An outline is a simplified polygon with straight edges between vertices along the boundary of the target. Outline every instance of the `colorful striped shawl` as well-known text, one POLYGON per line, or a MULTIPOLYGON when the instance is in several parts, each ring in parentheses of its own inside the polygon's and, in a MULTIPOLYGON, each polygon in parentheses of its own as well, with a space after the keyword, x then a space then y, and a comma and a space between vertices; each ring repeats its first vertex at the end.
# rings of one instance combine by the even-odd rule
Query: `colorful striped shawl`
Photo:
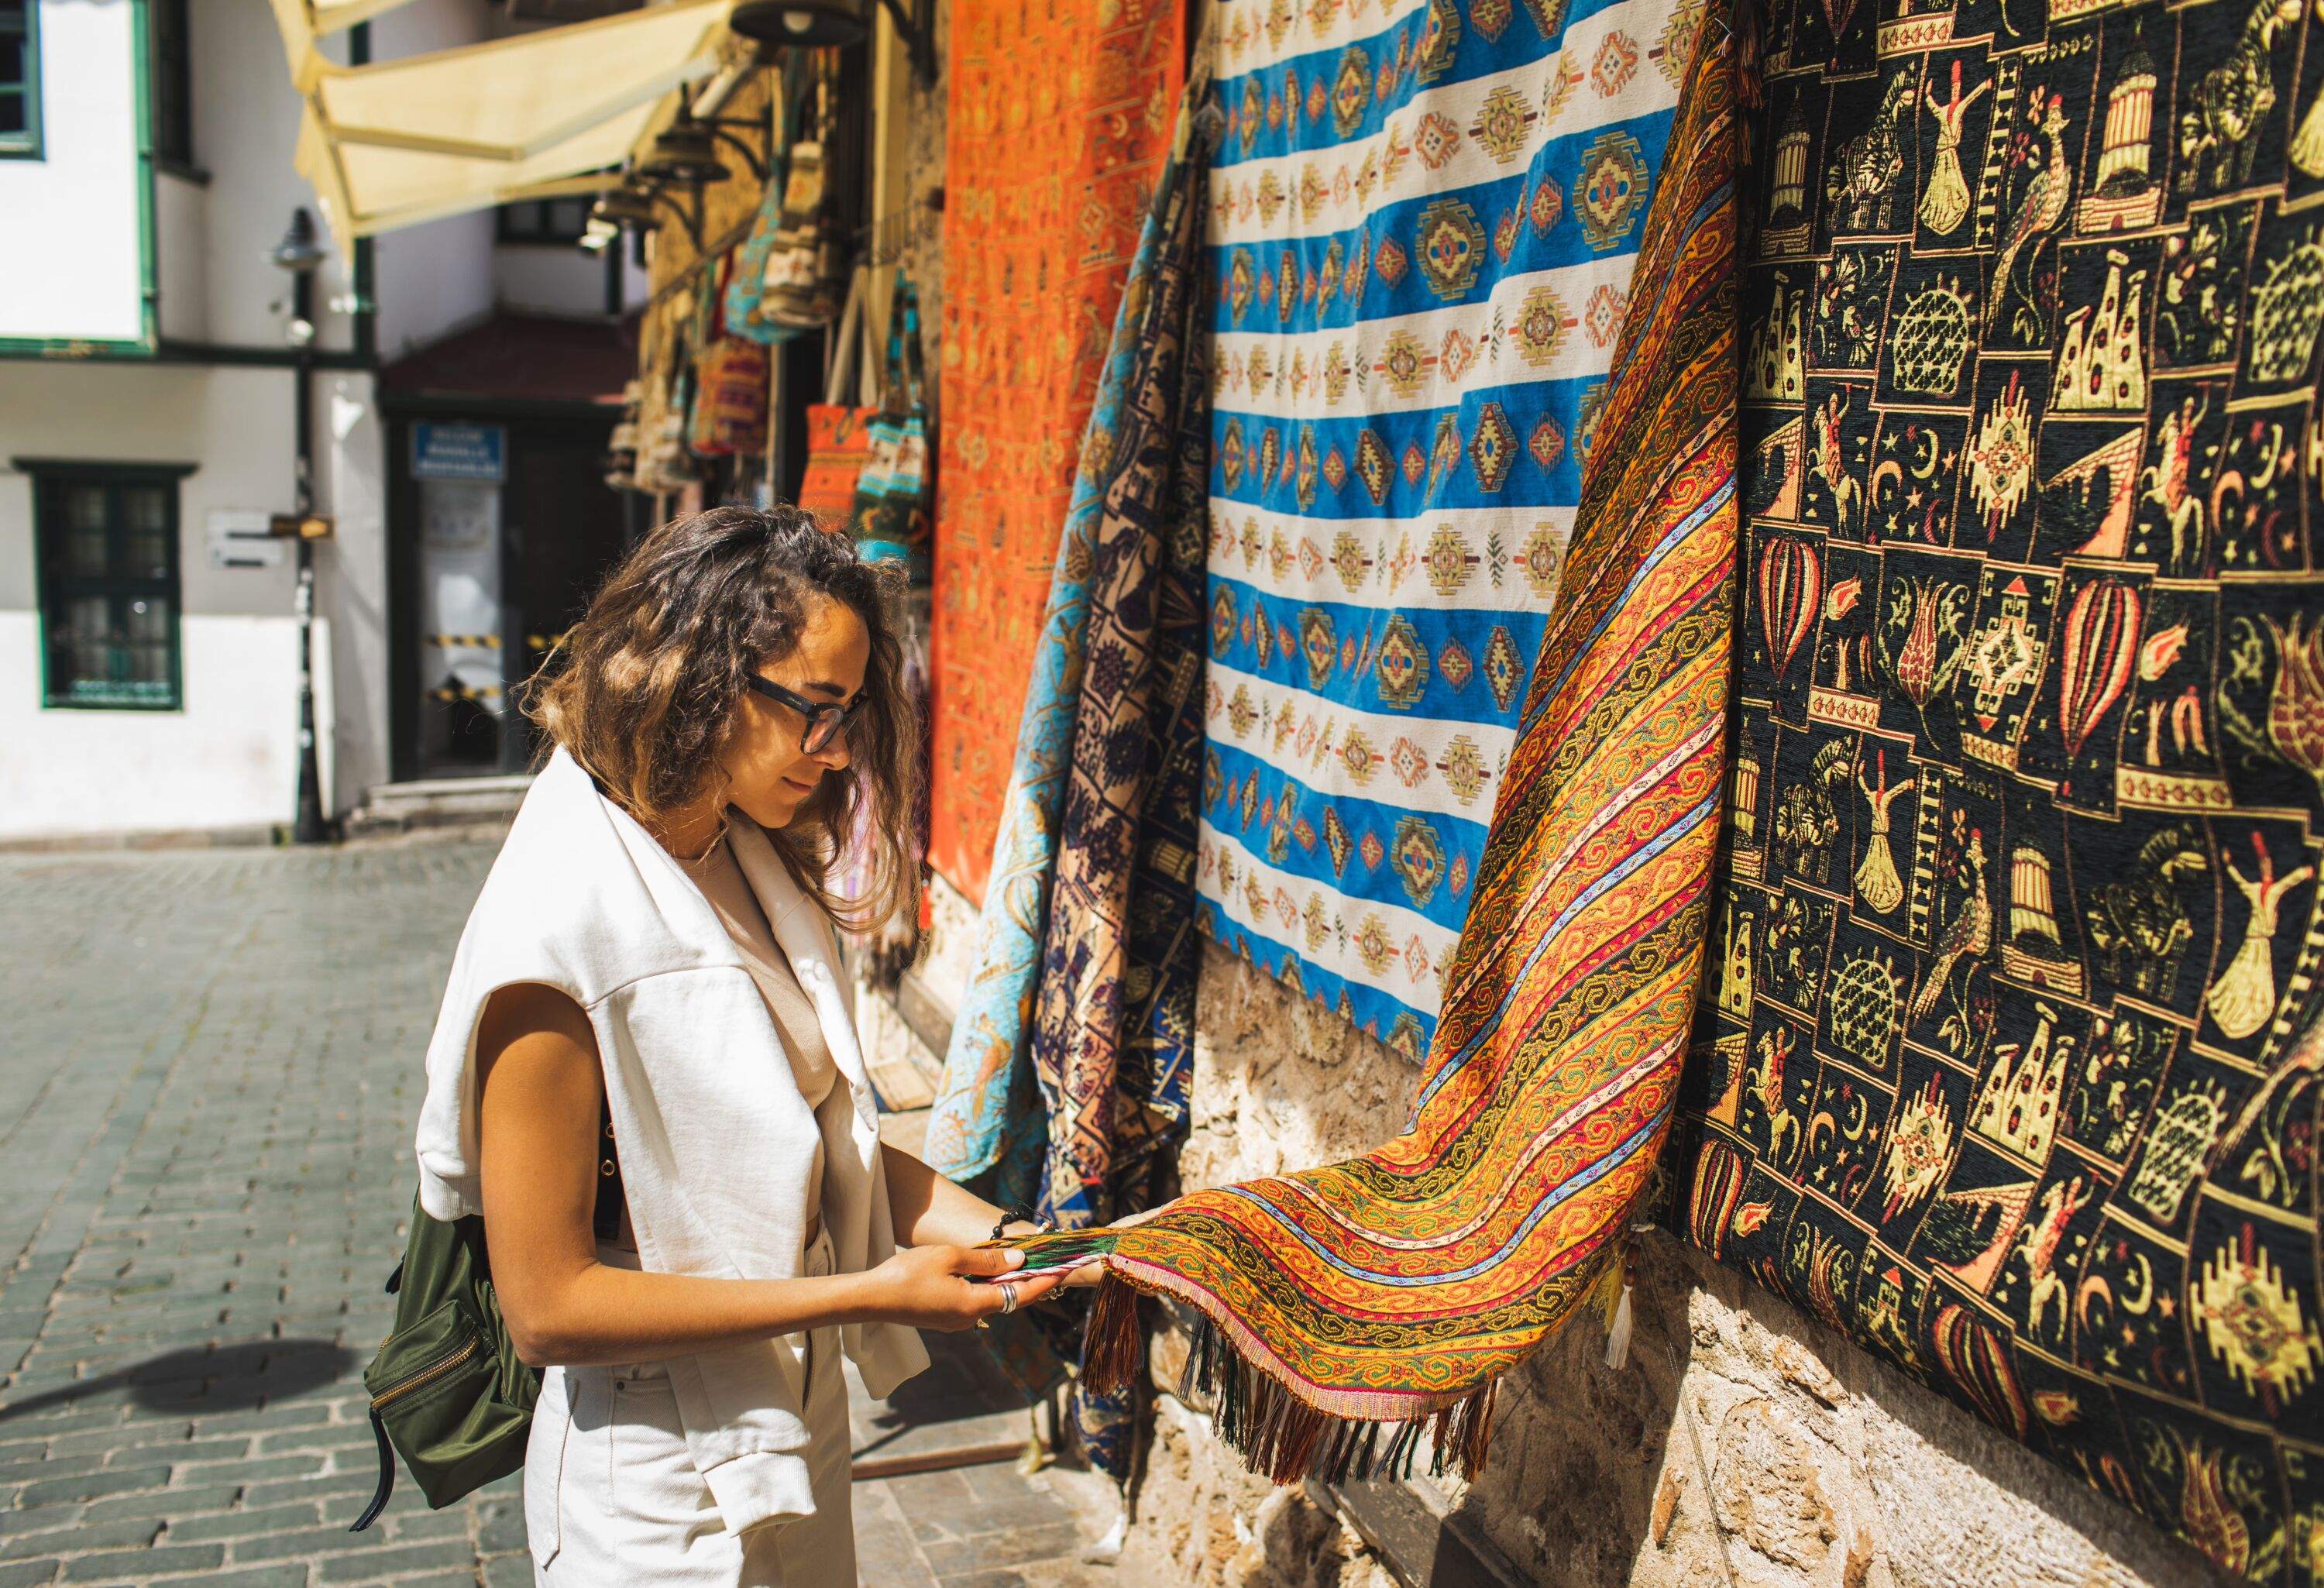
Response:
POLYGON ((1733 47, 1724 22, 1712 22, 1688 78, 1661 188, 1647 222, 1634 298, 1562 588, 1548 623, 1438 1030, 1406 1131, 1369 1155, 1339 1165, 1191 1194, 1155 1221, 1115 1233, 1084 1355, 1084 1380, 1101 1387, 1130 1381, 1140 1367, 1131 1289, 1180 1296, 1206 1321, 1188 1371, 1218 1395, 1220 1433, 1277 1480, 1407 1469, 1433 1416, 1438 1468, 1452 1457, 1472 1474, 1483 1459, 1492 1384, 1618 1269, 1623 1234, 1666 1131, 1697 983, 1724 752, 1736 527, 1736 364, 1733 47), (1380 1423, 1405 1425, 1383 1444, 1380 1423))

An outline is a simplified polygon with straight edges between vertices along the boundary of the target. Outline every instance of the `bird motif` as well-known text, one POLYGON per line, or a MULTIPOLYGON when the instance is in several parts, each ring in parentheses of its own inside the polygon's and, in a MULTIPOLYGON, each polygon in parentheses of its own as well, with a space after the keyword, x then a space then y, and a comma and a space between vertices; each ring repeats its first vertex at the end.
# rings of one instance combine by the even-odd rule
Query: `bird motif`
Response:
MULTIPOLYGON (((2068 207, 2072 178, 2066 161, 2062 135, 2066 124, 2061 96, 2051 95, 2042 125, 2049 139, 2048 164, 2030 180, 2011 219, 1998 255, 1986 319, 1986 328, 1991 331, 2013 284, 2013 272, 2019 254, 2057 228, 2068 207)), ((2030 293, 2023 295, 2032 303, 2030 293)))
POLYGON ((1946 924, 1936 944, 1928 976, 1914 1000, 1910 1017, 1916 1022, 1925 1018, 1934 1007, 1948 985, 1953 969, 1964 956, 1982 956, 1990 951, 1994 919, 1987 885, 1987 860, 1980 829, 1972 827, 1964 854, 1970 876, 1968 897, 1946 924))

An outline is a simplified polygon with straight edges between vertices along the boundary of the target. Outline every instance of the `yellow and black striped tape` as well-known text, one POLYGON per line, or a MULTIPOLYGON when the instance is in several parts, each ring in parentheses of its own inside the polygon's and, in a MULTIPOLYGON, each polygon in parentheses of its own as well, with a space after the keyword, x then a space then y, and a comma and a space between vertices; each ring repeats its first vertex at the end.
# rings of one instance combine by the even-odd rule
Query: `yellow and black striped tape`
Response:
POLYGON ((499 650, 502 645, 501 636, 495 634, 427 634, 422 636, 423 642, 438 649, 478 649, 499 650))
POLYGON ((456 683, 436 688, 426 692, 430 699, 447 702, 461 700, 489 701, 497 699, 503 691, 497 687, 473 688, 456 683))

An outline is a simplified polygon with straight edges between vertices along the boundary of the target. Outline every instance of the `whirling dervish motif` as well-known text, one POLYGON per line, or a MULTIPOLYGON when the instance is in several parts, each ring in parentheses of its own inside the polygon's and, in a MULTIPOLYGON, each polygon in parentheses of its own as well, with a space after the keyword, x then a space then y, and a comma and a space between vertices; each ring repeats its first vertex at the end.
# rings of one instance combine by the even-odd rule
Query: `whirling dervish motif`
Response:
POLYGON ((1940 104, 1932 86, 1923 84, 1923 102, 1938 126, 1934 169, 1923 190, 1918 212, 1922 224, 1938 236, 1949 235, 1961 224, 1970 208, 1970 195, 1962 170, 1960 153, 1967 113, 1991 87, 1990 78, 1964 93, 1962 87, 1963 62, 1957 59, 1950 63, 1950 98, 1940 104))
POLYGON ((2245 875, 2230 855, 2225 861, 2227 876, 2250 909, 2244 939, 2226 972, 2213 983, 2207 1000, 2212 1019, 2231 1039, 2247 1037, 2261 1029, 2273 1011, 2277 999, 2272 953, 2283 895, 2312 878, 2313 867, 2304 864, 2277 877, 2273 858, 2256 832, 2251 839, 2257 856, 2255 873, 2245 875))

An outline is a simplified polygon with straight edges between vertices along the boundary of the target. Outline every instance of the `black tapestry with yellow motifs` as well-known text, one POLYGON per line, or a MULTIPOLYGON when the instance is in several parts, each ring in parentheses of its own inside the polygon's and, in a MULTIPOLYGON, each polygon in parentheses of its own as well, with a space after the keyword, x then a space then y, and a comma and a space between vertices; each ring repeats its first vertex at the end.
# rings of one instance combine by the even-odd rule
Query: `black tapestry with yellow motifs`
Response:
POLYGON ((1693 1161, 1679 1166, 1690 1239, 2254 1581, 2310 1583, 2324 1574, 2324 1338, 2319 1338, 2317 1139, 2324 1041, 2302 1039, 2324 981, 2324 412, 2317 394, 2324 297, 2324 0, 2205 0, 2187 6, 2064 0, 1768 0, 1754 143, 1757 236, 1747 254, 1738 728, 1725 854, 1687 1098, 1693 1161))

